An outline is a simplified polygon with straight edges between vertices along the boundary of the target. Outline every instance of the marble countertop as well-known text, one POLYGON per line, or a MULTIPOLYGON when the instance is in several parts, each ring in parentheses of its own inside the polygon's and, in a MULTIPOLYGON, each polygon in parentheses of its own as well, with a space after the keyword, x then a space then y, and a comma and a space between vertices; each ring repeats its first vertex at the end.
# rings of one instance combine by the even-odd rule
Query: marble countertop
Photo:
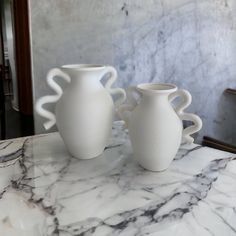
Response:
POLYGON ((9 236, 43 236, 56 235, 64 236, 113 235, 132 236, 153 235, 164 236, 179 235, 228 235, 236 235, 236 155, 205 147, 194 145, 181 147, 175 159, 167 171, 159 173, 145 171, 138 165, 132 157, 132 151, 127 132, 123 130, 121 122, 115 122, 113 130, 113 137, 103 155, 93 160, 82 161, 68 155, 64 145, 58 133, 4 141, 0 142, 0 235, 9 236))

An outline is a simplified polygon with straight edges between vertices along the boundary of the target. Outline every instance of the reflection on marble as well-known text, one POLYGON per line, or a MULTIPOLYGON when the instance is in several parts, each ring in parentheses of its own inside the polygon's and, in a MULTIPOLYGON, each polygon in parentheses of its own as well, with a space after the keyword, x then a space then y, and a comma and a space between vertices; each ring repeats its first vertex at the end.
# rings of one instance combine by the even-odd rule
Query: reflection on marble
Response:
MULTIPOLYGON (((143 82, 153 82, 157 81, 175 83, 181 88, 188 89, 193 97, 193 102, 188 111, 198 114, 203 120, 204 127, 199 134, 198 142, 204 134, 230 142, 236 142, 236 129, 232 129, 236 124, 236 118, 235 99, 223 94, 224 88, 236 86, 236 45, 235 41, 236 33, 236 5, 235 0, 157 0, 123 0, 119 1, 111 0, 66 1, 62 0, 30 0, 30 9, 34 89, 34 99, 53 92, 46 85, 45 77, 48 69, 68 63, 94 63, 111 64, 117 68, 119 76, 118 86, 125 87, 143 82)), ((35 113, 35 125, 37 133, 43 132, 43 120, 35 113)), ((48 105, 53 111, 54 105, 48 105)))
POLYGON ((175 159, 167 171, 158 173, 146 171, 139 166, 132 157, 132 152, 127 133, 122 128, 122 124, 118 122, 113 127, 113 136, 103 155, 95 159, 84 161, 69 156, 58 133, 6 141, 0 143, 0 235, 9 236, 17 235, 32 236, 54 236, 123 235, 128 236, 141 235, 182 235, 236 235, 236 156, 232 154, 205 147, 194 145, 181 147, 175 159))

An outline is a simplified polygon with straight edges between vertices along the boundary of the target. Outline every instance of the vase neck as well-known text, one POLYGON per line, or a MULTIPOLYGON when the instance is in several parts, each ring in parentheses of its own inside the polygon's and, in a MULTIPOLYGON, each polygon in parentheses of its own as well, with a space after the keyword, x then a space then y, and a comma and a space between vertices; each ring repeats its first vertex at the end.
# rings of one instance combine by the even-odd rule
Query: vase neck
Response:
POLYGON ((174 92, 177 91, 177 87, 175 85, 169 84, 157 84, 159 83, 153 84, 148 83, 146 84, 141 84, 137 86, 137 90, 142 94, 143 100, 146 104, 146 102, 150 103, 169 103, 169 95, 174 92))
POLYGON ((152 95, 145 93, 143 93, 142 96, 142 100, 144 103, 148 103, 148 104, 152 103, 156 103, 154 104, 158 103, 162 104, 169 103, 169 93, 167 94, 152 94, 152 95))
POLYGON ((100 81, 103 76, 105 70, 106 69, 102 67, 100 68, 95 68, 97 69, 90 68, 92 69, 88 68, 84 69, 85 68, 62 68, 63 71, 70 76, 71 80, 71 86, 76 86, 89 87, 91 88, 96 85, 96 86, 100 84, 101 85, 100 81))

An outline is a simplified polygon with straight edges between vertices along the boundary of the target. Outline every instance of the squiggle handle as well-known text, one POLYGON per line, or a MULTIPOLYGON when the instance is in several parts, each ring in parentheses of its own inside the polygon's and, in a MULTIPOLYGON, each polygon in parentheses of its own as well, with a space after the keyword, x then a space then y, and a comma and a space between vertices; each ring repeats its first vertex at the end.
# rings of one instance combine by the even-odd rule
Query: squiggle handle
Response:
POLYGON ((119 94, 121 95, 120 98, 118 98, 115 102, 115 106, 119 106, 120 105, 124 102, 126 98, 126 94, 124 89, 118 88, 111 88, 114 82, 116 81, 117 77, 117 72, 113 67, 109 66, 108 67, 107 65, 105 74, 107 73, 111 73, 111 77, 108 80, 105 86, 105 87, 109 92, 112 95, 119 94))
POLYGON ((176 113, 177 113, 181 120, 188 120, 193 122, 195 124, 191 126, 184 129, 183 131, 182 138, 182 142, 184 143, 188 143, 190 144, 194 142, 194 139, 189 135, 191 135, 199 131, 202 127, 202 120, 197 115, 190 113, 185 113, 184 110, 185 109, 191 104, 192 98, 191 94, 188 91, 184 90, 179 90, 175 92, 171 94, 170 93, 169 100, 171 102, 176 98, 180 96, 181 98, 182 96, 182 101, 176 109, 176 113))
POLYGON ((56 123, 56 119, 55 115, 51 112, 43 108, 43 105, 49 103, 56 103, 61 97, 63 93, 63 91, 59 85, 54 81, 54 77, 57 76, 62 77, 65 81, 70 82, 70 77, 59 69, 58 68, 54 68, 49 71, 47 75, 47 83, 51 89, 52 88, 54 90, 56 94, 55 95, 51 95, 45 96, 39 99, 38 100, 36 103, 36 108, 35 108, 38 114, 47 119, 48 119, 48 121, 44 123, 44 126, 46 130, 47 130, 53 127, 56 123))
POLYGON ((135 108, 138 104, 138 102, 134 95, 136 94, 140 97, 142 96, 140 92, 135 88, 137 87, 132 86, 127 89, 127 96, 128 104, 125 104, 123 105, 118 108, 118 114, 121 119, 125 121, 126 127, 128 127, 129 118, 131 113, 135 108))

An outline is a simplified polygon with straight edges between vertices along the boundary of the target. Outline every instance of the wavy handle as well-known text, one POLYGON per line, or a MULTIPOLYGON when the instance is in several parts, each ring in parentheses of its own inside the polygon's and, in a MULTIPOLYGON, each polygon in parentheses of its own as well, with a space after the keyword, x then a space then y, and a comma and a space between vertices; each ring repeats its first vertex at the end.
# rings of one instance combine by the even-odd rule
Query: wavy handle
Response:
POLYGON ((135 108, 138 104, 138 99, 136 99, 134 95, 137 94, 139 98, 140 96, 141 98, 141 93, 135 88, 137 87, 132 86, 127 89, 127 98, 128 104, 125 104, 119 107, 118 110, 118 114, 121 119, 125 121, 127 127, 128 125, 130 114, 135 108))
POLYGON ((120 88, 111 88, 115 81, 116 81, 117 77, 117 73, 116 69, 110 66, 107 66, 106 69, 105 74, 110 73, 111 75, 108 80, 106 84, 105 83, 105 88, 108 90, 111 95, 120 95, 120 96, 115 102, 115 106, 118 106, 122 104, 126 99, 126 94, 124 89, 120 88))
POLYGON ((46 130, 47 130, 53 127, 56 123, 56 119, 55 115, 51 112, 42 107, 48 103, 56 103, 61 97, 63 93, 63 91, 59 85, 54 81, 54 77, 57 76, 62 77, 65 81, 70 82, 70 77, 59 69, 58 68, 54 68, 49 71, 47 75, 47 84, 48 84, 50 88, 54 90, 56 94, 54 95, 50 95, 42 97, 36 102, 36 110, 39 115, 47 119, 48 119, 48 121, 44 123, 44 126, 46 130))
POLYGON ((190 93, 186 90, 179 90, 175 92, 171 94, 170 93, 169 100, 171 102, 178 97, 180 97, 182 98, 181 103, 175 108, 176 112, 182 121, 183 120, 188 120, 193 122, 195 124, 193 125, 188 127, 183 130, 182 141, 184 143, 188 143, 190 144, 194 142, 194 139, 189 135, 191 135, 201 130, 202 126, 202 120, 197 115, 190 113, 185 113, 184 110, 185 109, 190 105, 192 101, 192 97, 190 93))

